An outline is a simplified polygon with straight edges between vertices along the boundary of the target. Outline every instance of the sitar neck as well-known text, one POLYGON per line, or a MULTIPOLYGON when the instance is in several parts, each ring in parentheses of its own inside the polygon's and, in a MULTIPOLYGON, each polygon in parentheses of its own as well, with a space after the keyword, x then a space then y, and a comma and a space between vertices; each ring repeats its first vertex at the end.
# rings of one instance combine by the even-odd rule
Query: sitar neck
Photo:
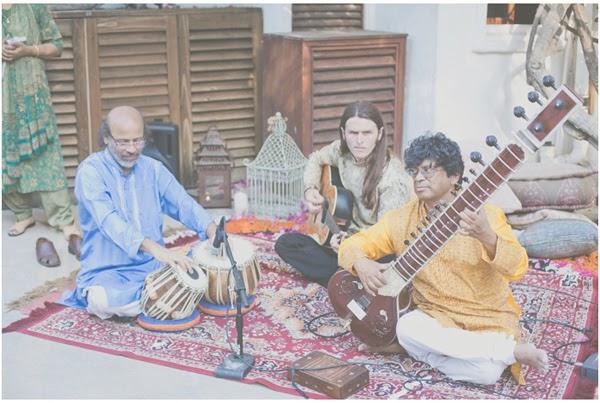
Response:
POLYGON ((497 189, 506 182, 526 156, 523 151, 517 144, 508 144, 497 156, 446 208, 439 213, 436 217, 421 233, 413 243, 409 245, 403 254, 392 263, 394 270, 406 281, 410 281, 420 269, 424 267, 451 238, 455 235, 459 228, 460 212, 467 210, 478 211, 497 189))

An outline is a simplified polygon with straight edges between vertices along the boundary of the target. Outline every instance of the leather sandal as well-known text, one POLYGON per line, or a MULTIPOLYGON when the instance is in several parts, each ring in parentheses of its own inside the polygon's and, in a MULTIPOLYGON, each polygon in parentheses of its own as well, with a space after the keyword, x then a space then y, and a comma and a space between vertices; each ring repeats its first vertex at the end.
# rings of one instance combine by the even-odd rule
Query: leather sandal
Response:
POLYGON ((15 237, 21 235, 29 228, 35 225, 35 221, 33 217, 17 222, 10 228, 8 232, 8 236, 15 237))
POLYGON ((52 242, 47 239, 42 237, 37 239, 36 244, 36 255, 38 263, 44 266, 49 267, 55 267, 61 265, 60 259, 54 246, 52 242))
POLYGON ((74 255, 78 260, 80 259, 81 251, 81 245, 82 239, 79 235, 75 234, 71 234, 69 237, 68 244, 68 252, 74 255))

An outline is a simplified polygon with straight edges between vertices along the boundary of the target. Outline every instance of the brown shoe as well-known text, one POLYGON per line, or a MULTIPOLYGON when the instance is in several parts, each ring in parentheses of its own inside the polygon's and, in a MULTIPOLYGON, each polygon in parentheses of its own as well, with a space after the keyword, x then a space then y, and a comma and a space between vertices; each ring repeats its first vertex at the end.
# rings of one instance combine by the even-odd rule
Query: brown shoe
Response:
POLYGON ((71 234, 69 237, 68 246, 68 252, 74 255, 78 260, 80 259, 81 251, 81 245, 82 239, 79 235, 75 234, 71 234))
POLYGON ((55 267, 61 265, 60 259, 52 242, 47 239, 42 237, 37 239, 36 244, 36 253, 37 261, 42 265, 48 267, 55 267))

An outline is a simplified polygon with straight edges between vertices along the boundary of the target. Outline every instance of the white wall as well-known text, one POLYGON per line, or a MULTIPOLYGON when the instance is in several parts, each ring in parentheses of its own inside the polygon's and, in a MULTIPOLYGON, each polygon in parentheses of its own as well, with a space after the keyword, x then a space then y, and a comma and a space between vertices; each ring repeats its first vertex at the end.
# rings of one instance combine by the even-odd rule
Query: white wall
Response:
POLYGON ((481 151, 489 162, 496 151, 485 146, 485 137, 489 134, 495 134, 502 145, 514 141, 512 134, 514 130, 524 127, 526 121, 513 117, 512 110, 515 105, 522 105, 530 118, 539 108, 537 104, 531 104, 527 99, 527 94, 532 88, 526 84, 525 63, 525 56, 530 26, 486 26, 486 4, 469 4, 467 5, 440 5, 438 11, 438 29, 436 79, 436 91, 434 128, 445 132, 450 136, 458 140, 465 154, 473 150, 481 151))
POLYGON ((405 76, 405 93, 403 139, 403 149, 409 141, 432 128, 435 111, 436 90, 435 85, 437 57, 436 49, 438 40, 437 33, 438 5, 425 4, 421 5, 366 4, 364 14, 364 28, 370 30, 385 31, 408 34, 407 41, 405 76))
MULTIPOLYGON (((523 127, 524 121, 516 118, 512 115, 513 106, 523 105, 531 117, 540 107, 527 101, 527 92, 533 89, 526 84, 525 65, 525 54, 531 26, 486 25, 486 4, 378 4, 366 3, 364 11, 364 29, 408 33, 405 78, 404 132, 403 149, 413 139, 428 130, 441 131, 459 142, 465 155, 474 150, 481 151, 488 162, 495 155, 494 150, 484 145, 487 134, 495 134, 502 145, 514 141, 512 134, 516 129, 523 127)), ((263 11, 264 33, 291 32, 291 4, 250 4, 194 4, 193 7, 260 7, 263 11)), ((559 43, 558 51, 545 62, 557 81, 561 83, 563 66, 561 48, 559 43)))

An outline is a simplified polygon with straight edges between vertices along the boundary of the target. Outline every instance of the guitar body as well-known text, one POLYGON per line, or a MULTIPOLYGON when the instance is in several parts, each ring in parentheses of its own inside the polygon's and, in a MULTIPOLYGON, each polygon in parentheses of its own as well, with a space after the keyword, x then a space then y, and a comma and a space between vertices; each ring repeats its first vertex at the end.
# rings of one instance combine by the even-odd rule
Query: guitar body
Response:
POLYGON ((331 303, 339 317, 351 319, 351 329, 354 335, 367 345, 376 347, 389 345, 396 339, 396 326, 399 312, 405 312, 409 309, 411 302, 409 289, 405 288, 397 297, 379 296, 372 296, 366 292, 359 278, 344 270, 339 270, 333 275, 328 284, 328 292, 331 303), (369 301, 368 305, 364 311, 360 308, 363 301, 369 301))
POLYGON ((320 184, 320 193, 326 199, 322 211, 309 217, 309 222, 314 226, 314 233, 313 237, 319 244, 324 245, 328 244, 333 232, 326 223, 324 214, 328 211, 334 218, 341 228, 343 230, 347 229, 352 219, 353 199, 352 193, 343 187, 338 169, 328 165, 323 166, 320 184))

